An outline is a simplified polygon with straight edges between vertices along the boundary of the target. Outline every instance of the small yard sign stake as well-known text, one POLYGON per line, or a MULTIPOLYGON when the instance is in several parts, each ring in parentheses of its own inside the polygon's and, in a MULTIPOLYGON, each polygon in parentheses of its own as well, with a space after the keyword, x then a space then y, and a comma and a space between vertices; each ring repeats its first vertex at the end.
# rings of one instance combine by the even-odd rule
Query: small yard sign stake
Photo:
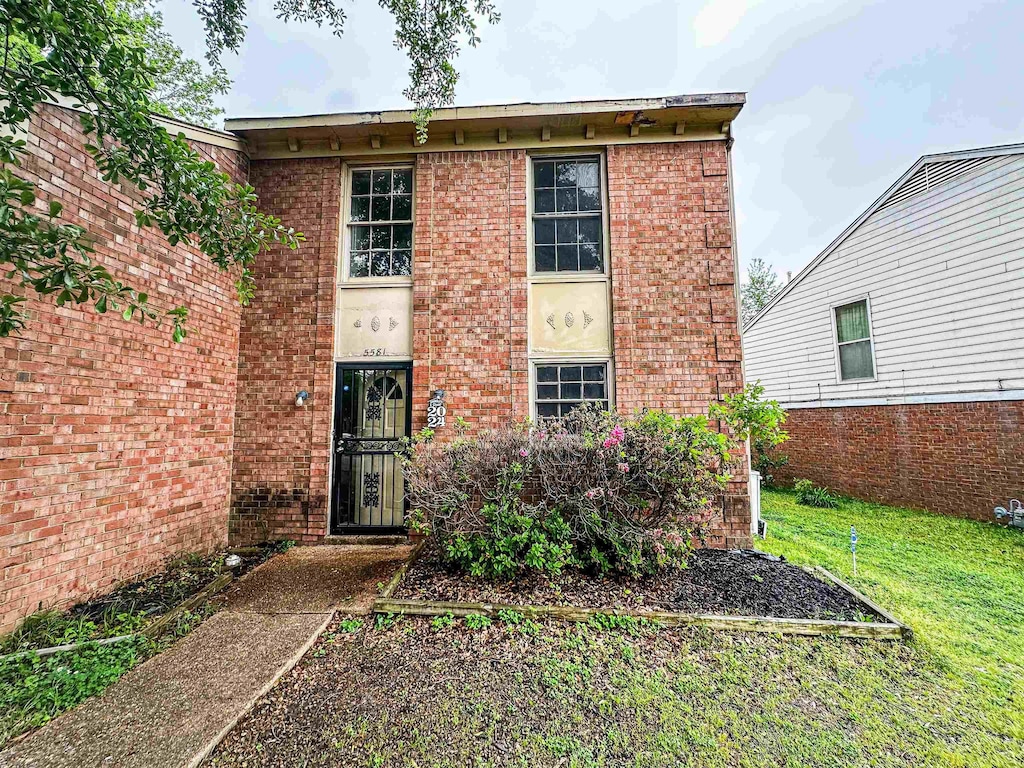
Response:
POLYGON ((857 534, 854 526, 851 526, 850 543, 852 558, 853 572, 854 576, 857 576, 856 547, 857 541, 857 534))

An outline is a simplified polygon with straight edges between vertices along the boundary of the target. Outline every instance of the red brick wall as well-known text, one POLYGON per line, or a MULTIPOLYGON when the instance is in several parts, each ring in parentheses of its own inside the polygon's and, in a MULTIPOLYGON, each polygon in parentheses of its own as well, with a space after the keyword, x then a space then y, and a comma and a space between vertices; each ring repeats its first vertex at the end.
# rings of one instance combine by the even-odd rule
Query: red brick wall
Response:
POLYGON ((238 361, 238 391, 231 513, 231 537, 236 542, 260 541, 269 538, 314 541, 326 534, 329 484, 330 435, 332 415, 334 293, 341 198, 341 164, 337 158, 253 162, 251 177, 263 210, 281 217, 288 225, 302 232, 306 239, 295 252, 281 247, 260 257, 256 266, 257 291, 254 300, 243 312, 238 361), (310 394, 307 406, 296 407, 295 394, 304 389, 310 394))
MULTIPOLYGON (((692 142, 609 146, 607 153, 611 239, 613 322, 617 406, 622 412, 647 407, 685 415, 706 414, 709 402, 743 387, 730 221, 727 154, 724 142, 692 142)), ((741 455, 712 541, 718 546, 748 546, 750 541, 750 517, 745 456, 741 455)))
POLYGON ((806 478, 853 497, 982 520, 993 520, 992 510, 996 505, 1006 507, 1010 498, 1024 499, 1024 402, 1020 401, 796 409, 789 411, 786 428, 791 438, 779 448, 789 459, 789 465, 775 474, 780 482, 791 483, 794 478, 806 478))
POLYGON ((416 219, 414 265, 414 430, 425 426, 426 402, 432 389, 445 388, 449 413, 463 417, 476 428, 495 427, 529 415, 526 297, 526 169, 527 157, 524 150, 485 152, 457 152, 420 155, 416 168, 416 219))
MULTIPOLYGON (((84 148, 76 113, 47 105, 33 120, 24 170, 39 186, 41 201, 60 200, 66 219, 86 227, 96 238, 96 259, 118 278, 149 294, 151 303, 168 308, 185 304, 190 310, 188 339, 172 344, 169 327, 124 323, 116 312, 99 315, 29 298, 29 324, 21 335, 0 341, 0 631, 11 629, 17 619, 42 607, 62 606, 100 592, 116 582, 155 568, 172 553, 210 549, 226 540, 239 313, 231 276, 222 274, 195 249, 182 245, 171 249, 157 230, 140 230, 133 221, 133 199, 124 189, 103 182, 84 148)), ((245 178, 244 157, 230 150, 196 145, 236 178, 245 178)), ((0 278, 0 293, 22 290, 0 278)))
MULTIPOLYGON (((710 400, 742 386, 732 253, 726 149, 722 142, 609 147, 608 155, 617 406, 624 411, 648 405, 684 414, 705 413, 710 400)), ((240 338, 239 387, 231 534, 238 540, 272 537, 315 541, 326 529, 332 369, 331 338, 342 169, 338 159, 254 161, 252 176, 263 207, 307 234, 297 253, 278 251, 259 260, 257 298, 244 313, 240 338), (305 410, 294 407, 294 393, 305 387, 312 395, 305 410)), ((427 153, 417 156, 414 249, 414 430, 424 426, 428 393, 443 387, 451 417, 461 416, 477 428, 497 426, 529 414, 527 339, 527 153, 521 149, 500 151, 427 153)), ((745 468, 739 470, 712 539, 717 546, 749 544, 749 513, 745 468)))

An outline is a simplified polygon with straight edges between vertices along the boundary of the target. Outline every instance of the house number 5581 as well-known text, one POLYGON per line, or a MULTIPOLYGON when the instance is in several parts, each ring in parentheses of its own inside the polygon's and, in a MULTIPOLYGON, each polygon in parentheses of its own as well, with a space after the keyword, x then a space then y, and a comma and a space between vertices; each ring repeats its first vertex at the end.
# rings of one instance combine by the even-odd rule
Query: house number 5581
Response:
POLYGON ((363 356, 382 356, 386 355, 386 348, 365 348, 363 352, 363 356))

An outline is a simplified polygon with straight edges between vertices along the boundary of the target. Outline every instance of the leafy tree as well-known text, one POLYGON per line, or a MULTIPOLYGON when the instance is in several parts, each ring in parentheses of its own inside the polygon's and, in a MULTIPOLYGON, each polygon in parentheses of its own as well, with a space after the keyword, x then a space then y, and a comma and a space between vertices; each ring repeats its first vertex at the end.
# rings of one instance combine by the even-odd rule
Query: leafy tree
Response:
POLYGON ((748 271, 748 280, 741 286, 742 320, 744 324, 750 321, 763 307, 767 305, 782 286, 781 282, 773 267, 759 258, 755 258, 751 261, 748 271))
POLYGON ((156 10, 152 0, 116 0, 115 10, 122 15, 136 40, 145 50, 147 63, 152 70, 153 86, 150 95, 154 112, 209 127, 215 127, 215 119, 225 111, 215 105, 215 97, 227 94, 232 82, 224 68, 217 62, 207 72, 199 61, 186 57, 163 27, 163 15, 156 10))
MULTIPOLYGON (((93 0, 0 0, 0 23, 4 30, 0 91, 0 272, 26 289, 53 296, 57 304, 92 304, 97 312, 119 311, 126 320, 171 319, 174 341, 184 339, 187 308, 154 307, 146 295, 119 281, 95 260, 90 239, 84 228, 62 221, 59 201, 38 202, 35 185, 19 172, 26 150, 25 125, 40 104, 64 96, 82 110, 81 121, 87 148, 106 182, 134 185, 142 195, 135 215, 138 225, 159 228, 172 246, 184 241, 193 243, 221 269, 235 271, 239 299, 245 304, 254 293, 251 267, 257 255, 279 243, 295 249, 303 237, 276 218, 258 211, 253 187, 233 182, 189 146, 183 135, 173 135, 152 121, 151 113, 174 108, 157 101, 161 94, 173 105, 189 95, 160 89, 182 73, 183 60, 170 51, 148 55, 144 45, 153 44, 159 25, 138 18, 146 0, 127 0, 115 7, 93 0)), ((457 75, 452 65, 462 36, 477 45, 475 12, 495 24, 499 17, 489 0, 378 0, 396 18, 396 45, 409 52, 411 84, 405 93, 417 107, 417 130, 422 142, 432 109, 452 102, 457 75)), ((225 50, 237 51, 244 38, 245 0, 193 0, 206 27, 209 62, 218 73, 219 57, 225 50)), ((280 19, 326 23, 340 36, 346 18, 336 0, 276 0, 280 19)), ((19 306, 25 297, 0 293, 0 338, 21 331, 26 319, 19 306)), ((208 91, 219 85, 206 81, 208 91)))

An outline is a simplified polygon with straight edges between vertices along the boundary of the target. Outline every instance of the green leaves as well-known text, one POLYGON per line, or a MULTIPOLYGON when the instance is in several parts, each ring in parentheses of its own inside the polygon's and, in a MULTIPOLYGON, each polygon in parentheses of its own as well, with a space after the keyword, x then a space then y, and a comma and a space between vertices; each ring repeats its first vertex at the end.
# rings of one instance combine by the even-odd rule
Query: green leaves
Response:
MULTIPOLYGON (((138 189, 135 225, 160 229, 171 247, 193 243, 221 269, 238 272, 240 301, 248 302, 255 291, 250 267, 258 254, 280 243, 295 248, 303 236, 257 210, 255 192, 247 185, 236 184, 192 148, 182 135, 172 136, 149 116, 157 106, 152 97, 161 70, 149 61, 143 47, 160 20, 132 14, 143 6, 136 0, 124 0, 115 7, 89 0, 2 0, 10 31, 27 53, 14 58, 0 74, 0 89, 7 97, 0 105, 0 119, 9 134, 24 133, 25 123, 41 103, 59 93, 84 106, 80 124, 87 137, 85 144, 104 180, 138 189)), ((187 337, 184 310, 165 312, 150 306, 149 297, 126 286, 92 261, 93 247, 84 229, 59 221, 63 208, 57 200, 48 201, 44 217, 35 212, 37 189, 18 169, 27 144, 10 136, 0 136, 0 158, 6 166, 0 170, 0 268, 23 286, 42 295, 52 295, 57 306, 92 304, 99 315, 115 309, 124 321, 153 322, 166 315, 172 320, 172 339, 178 343, 187 337)), ((25 298, 5 295, 0 301, 0 337, 20 332, 27 322, 19 307, 25 298)))

